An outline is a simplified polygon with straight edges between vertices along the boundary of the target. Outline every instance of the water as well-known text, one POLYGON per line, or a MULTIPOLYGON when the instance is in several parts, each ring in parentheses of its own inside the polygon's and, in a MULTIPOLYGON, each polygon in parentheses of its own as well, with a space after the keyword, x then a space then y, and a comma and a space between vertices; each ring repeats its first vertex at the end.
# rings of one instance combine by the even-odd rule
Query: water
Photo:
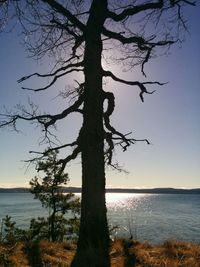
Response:
MULTIPOLYGON (((159 243, 169 239, 175 239, 195 242, 200 243, 200 195, 171 194, 138 194, 116 193, 107 193, 106 196, 108 212, 109 226, 118 226, 112 234, 118 236, 131 237, 143 241, 145 240, 154 243, 159 243)), ((17 227, 26 228, 29 226, 30 219, 48 215, 48 211, 44 208, 42 208, 39 201, 34 199, 30 193, 0 193, 0 220, 7 215, 11 216, 17 223, 17 227)))
POLYGON ((118 235, 129 237, 131 236, 136 239, 149 241, 155 243, 159 243, 164 241, 167 239, 175 239, 195 242, 200 243, 200 195, 172 194, 111 194, 108 198, 108 216, 112 225, 119 225, 118 235))

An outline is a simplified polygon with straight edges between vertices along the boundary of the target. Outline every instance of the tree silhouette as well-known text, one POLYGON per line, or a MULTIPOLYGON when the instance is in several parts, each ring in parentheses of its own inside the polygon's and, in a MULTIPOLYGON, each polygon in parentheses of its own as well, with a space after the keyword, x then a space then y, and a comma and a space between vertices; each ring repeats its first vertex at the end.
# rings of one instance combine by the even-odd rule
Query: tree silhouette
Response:
MULTIPOLYGON (((78 198, 75 198, 75 195, 71 193, 64 194, 63 188, 67 183, 69 179, 68 174, 61 171, 59 165, 57 165, 57 151, 50 151, 45 159, 38 162, 37 167, 37 171, 43 171, 45 174, 43 178, 37 176, 30 180, 30 184, 31 186, 30 191, 36 199, 39 199, 43 207, 48 208, 49 212, 49 215, 46 222, 46 226, 49 226, 47 230, 48 234, 49 240, 56 241, 63 241, 63 237, 68 233, 73 231, 72 230, 78 223, 78 217, 80 210, 80 203, 78 198), (74 214, 74 218, 65 219, 64 215, 70 211, 74 214)), ((32 227, 34 223, 39 225, 40 223, 35 220, 32 220, 32 227)), ((42 222, 44 223, 44 219, 42 222)))
POLYGON ((114 93, 104 90, 103 85, 106 78, 122 84, 132 86, 139 90, 139 96, 144 102, 144 95, 153 93, 155 91, 149 91, 149 87, 164 84, 162 82, 146 80, 145 64, 156 55, 156 51, 167 51, 172 44, 182 41, 182 34, 186 27, 186 22, 183 16, 183 9, 189 5, 195 5, 195 2, 188 0, 131 0, 120 1, 108 0, 94 0, 90 1, 78 0, 61 1, 49 0, 27 1, 1 1, 1 10, 4 17, 1 21, 3 26, 4 22, 10 18, 17 18, 21 24, 24 36, 24 41, 30 54, 35 57, 40 58, 46 55, 54 57, 55 65, 52 71, 46 74, 35 73, 21 78, 18 82, 22 82, 33 77, 48 78, 47 84, 38 88, 21 87, 35 92, 45 91, 55 84, 60 78, 81 71, 80 81, 75 81, 74 89, 65 93, 73 99, 73 104, 57 114, 40 114, 37 108, 31 102, 31 111, 27 111, 24 107, 19 107, 19 112, 2 114, 0 127, 13 126, 16 130, 17 122, 21 120, 36 122, 41 125, 44 133, 44 137, 50 147, 46 152, 33 152, 39 155, 32 160, 41 159, 47 152, 58 150, 68 151, 69 147, 73 148, 72 153, 68 154, 57 162, 63 170, 70 161, 81 155, 82 169, 82 193, 80 230, 76 256, 71 266, 110 266, 109 255, 109 240, 105 200, 105 163, 117 169, 118 165, 113 162, 113 151, 116 146, 120 146, 124 152, 132 144, 138 141, 144 141, 149 144, 147 139, 138 140, 132 137, 130 133, 120 133, 111 123, 110 119, 115 107, 114 93), (53 126, 74 112, 78 113, 82 118, 83 122, 77 137, 72 143, 66 143, 55 147, 51 141, 51 131, 53 126), (107 61, 125 65, 129 71, 140 66, 145 81, 127 80, 118 76, 112 71, 102 66, 103 57, 107 61))

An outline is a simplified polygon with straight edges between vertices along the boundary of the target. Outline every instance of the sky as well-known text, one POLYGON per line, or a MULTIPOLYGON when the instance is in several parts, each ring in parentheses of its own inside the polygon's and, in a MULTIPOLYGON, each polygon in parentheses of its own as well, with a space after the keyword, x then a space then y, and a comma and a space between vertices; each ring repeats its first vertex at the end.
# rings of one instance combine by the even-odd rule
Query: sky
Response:
MULTIPOLYGON (((149 62, 145 69, 150 80, 157 80, 168 83, 161 87, 155 86, 156 92, 152 95, 146 95, 144 104, 140 101, 138 88, 131 87, 111 82, 106 84, 106 89, 115 92, 116 108, 111 120, 116 129, 124 133, 132 132, 135 138, 147 138, 152 144, 138 143, 130 147, 126 153, 116 149, 115 158, 119 164, 127 172, 119 172, 106 168, 106 175, 107 187, 136 188, 170 187, 181 188, 200 188, 200 107, 199 103, 200 99, 200 51, 199 47, 200 39, 199 17, 200 11, 200 5, 195 8, 190 8, 187 14, 189 23, 189 33, 181 48, 174 46, 169 56, 159 57, 149 62)), ((38 62, 28 57, 24 48, 20 43, 20 39, 15 32, 0 34, 0 113, 4 111, 4 106, 9 110, 19 103, 24 105, 29 97, 43 109, 51 110, 54 114, 61 106, 65 107, 65 100, 56 97, 60 89, 65 88, 66 81, 62 80, 56 85, 58 89, 54 88, 39 94, 21 90, 17 80, 23 76, 38 71, 44 72, 48 70, 48 62, 38 62)), ((30 159, 29 150, 42 150, 43 146, 38 144, 41 140, 40 129, 26 123, 19 123, 19 133, 6 129, 0 130, 0 187, 7 187, 28 186, 30 180, 36 173, 33 166, 27 167, 23 160, 30 159)), ((78 131, 80 120, 76 115, 62 124, 59 135, 62 139, 65 135, 71 140, 78 131)), ((69 186, 81 186, 81 170, 80 157, 66 168, 70 178, 69 186)), ((123 73, 124 77, 128 79, 138 78, 139 74, 133 73, 123 73)), ((33 85, 36 86, 36 80, 33 85)))

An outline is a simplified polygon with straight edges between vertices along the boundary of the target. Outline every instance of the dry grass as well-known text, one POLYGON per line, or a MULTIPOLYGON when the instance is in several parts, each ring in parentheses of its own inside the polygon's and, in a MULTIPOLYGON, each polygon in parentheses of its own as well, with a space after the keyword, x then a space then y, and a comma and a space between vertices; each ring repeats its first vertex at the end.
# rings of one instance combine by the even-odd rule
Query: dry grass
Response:
POLYGON ((11 266, 16 267, 30 267, 28 257, 25 252, 25 248, 23 243, 17 243, 13 246, 7 247, 0 245, 0 266, 3 267, 7 267, 11 266))
POLYGON ((136 263, 135 267, 158 267, 156 266, 163 267, 200 267, 200 245, 195 244, 191 243, 175 241, 171 240, 166 242, 162 245, 153 246, 147 243, 133 243, 131 247, 130 245, 129 252, 130 255, 135 255, 136 263))
POLYGON ((111 263, 112 266, 115 267, 121 267, 125 265, 125 264, 124 247, 121 241, 122 240, 115 240, 113 243, 113 244, 110 251, 111 263))
POLYGON ((30 243, 28 244, 18 243, 12 247, 6 247, 0 244, 0 267, 25 267, 38 266, 65 267, 69 267, 75 253, 75 247, 70 246, 64 243, 55 242, 55 243, 47 241, 42 241, 37 244, 30 243))
POLYGON ((75 248, 63 243, 54 243, 46 241, 41 241, 40 244, 40 246, 41 260, 44 265, 45 266, 58 267, 56 266, 69 267, 72 260, 74 256, 75 252, 75 248))
MULTIPOLYGON (((200 245, 184 242, 173 241, 168 241, 161 245, 151 245, 147 243, 143 243, 134 241, 122 240, 117 239, 113 243, 110 250, 111 263, 112 267, 189 267, 200 267, 200 245)), ((75 253, 75 245, 69 245, 65 243, 42 241, 37 244, 30 244, 26 245, 22 243, 18 243, 12 247, 6 247, 0 244, 0 267, 23 267, 40 266, 63 267, 69 267, 75 253)))

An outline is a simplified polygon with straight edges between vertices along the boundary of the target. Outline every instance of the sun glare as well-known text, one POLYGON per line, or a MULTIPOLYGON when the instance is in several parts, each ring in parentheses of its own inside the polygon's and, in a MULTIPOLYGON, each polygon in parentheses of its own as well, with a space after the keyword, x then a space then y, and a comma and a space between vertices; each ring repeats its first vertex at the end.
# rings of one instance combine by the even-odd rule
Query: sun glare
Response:
POLYGON ((135 209, 141 201, 145 201, 146 199, 147 194, 143 194, 125 193, 106 193, 106 203, 107 207, 113 209, 122 208, 129 209, 130 207, 135 209))

